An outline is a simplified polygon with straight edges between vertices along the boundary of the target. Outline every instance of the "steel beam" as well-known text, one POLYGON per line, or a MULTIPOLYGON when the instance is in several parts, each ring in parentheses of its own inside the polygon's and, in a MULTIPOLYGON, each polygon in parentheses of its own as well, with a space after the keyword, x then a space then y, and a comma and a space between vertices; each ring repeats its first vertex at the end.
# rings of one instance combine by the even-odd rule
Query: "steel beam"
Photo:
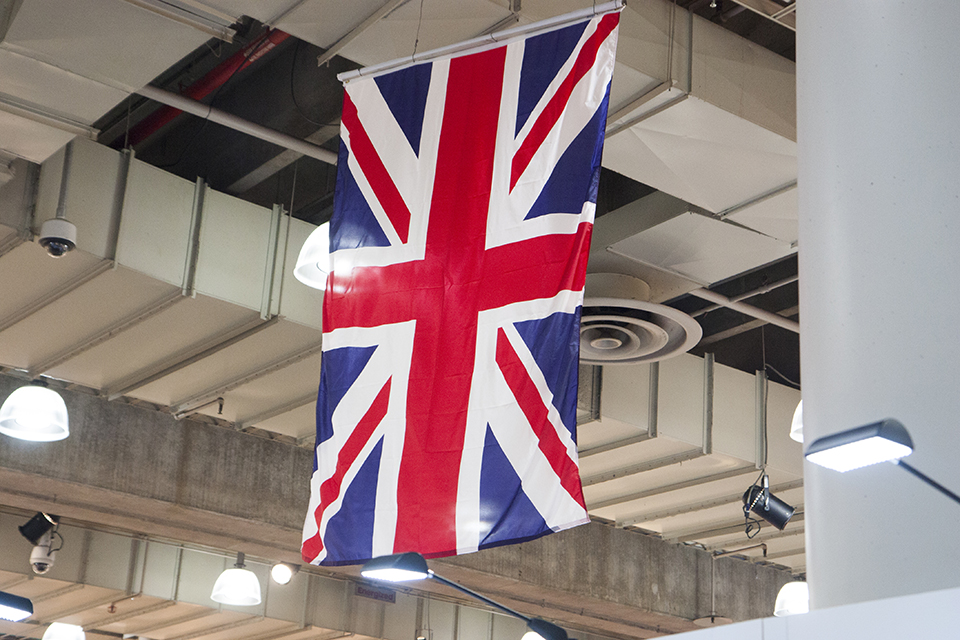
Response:
POLYGON ((615 470, 601 473, 582 479, 582 486, 585 487, 646 472, 680 463, 701 457, 704 455, 701 449, 695 449, 632 465, 615 470))
POLYGON ((707 476, 698 477, 688 480, 652 489, 634 493, 596 502, 588 501, 589 510, 601 509, 651 497, 687 488, 735 477, 757 473, 752 465, 748 467, 740 467, 707 476))
POLYGON ((114 263, 109 260, 102 260, 92 267, 76 275, 51 291, 0 321, 0 333, 36 313, 110 269, 114 263))

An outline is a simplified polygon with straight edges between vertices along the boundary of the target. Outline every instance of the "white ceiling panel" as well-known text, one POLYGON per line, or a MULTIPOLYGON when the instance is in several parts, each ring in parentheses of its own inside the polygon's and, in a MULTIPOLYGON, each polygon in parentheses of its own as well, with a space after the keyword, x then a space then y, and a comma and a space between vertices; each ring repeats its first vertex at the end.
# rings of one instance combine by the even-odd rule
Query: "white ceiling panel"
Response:
MULTIPOLYGON (((269 431, 297 438, 302 438, 312 442, 316 432, 316 399, 310 402, 271 418, 253 422, 253 426, 269 431)), ((241 418, 242 423, 254 416, 246 416, 241 418)), ((312 394, 316 398, 315 389, 312 394)))
POLYGON ((793 250, 790 244, 734 225, 693 213, 685 213, 612 245, 614 250, 646 264, 676 274, 705 285, 717 282, 789 255, 793 250))
POLYGON ((37 163, 42 162, 75 137, 73 134, 3 110, 0 104, 0 149, 12 154, 37 163))
POLYGON ((767 235, 792 244, 796 242, 798 237, 798 207, 797 190, 795 186, 763 200, 728 215, 728 219, 767 235))

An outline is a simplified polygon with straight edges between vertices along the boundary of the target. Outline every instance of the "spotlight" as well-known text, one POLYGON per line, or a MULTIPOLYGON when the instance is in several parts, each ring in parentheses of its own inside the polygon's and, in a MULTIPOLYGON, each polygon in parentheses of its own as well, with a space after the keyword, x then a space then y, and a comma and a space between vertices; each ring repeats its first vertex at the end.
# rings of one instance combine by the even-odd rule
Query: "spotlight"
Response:
POLYGON ((2 591, 0 591, 0 619, 16 622, 24 620, 33 614, 33 608, 32 603, 29 599, 2 591))
POLYGON ((259 580, 253 572, 245 568, 244 555, 241 551, 237 556, 237 561, 234 567, 223 571, 216 581, 210 599, 222 604, 242 606, 253 606, 261 603, 261 594, 259 580))
POLYGON ((502 612, 526 622, 529 632, 524 636, 524 640, 568 640, 567 633, 559 626, 538 618, 530 618, 491 599, 454 582, 438 575, 428 568, 423 556, 415 551, 374 558, 366 563, 361 570, 361 575, 367 578, 395 582, 431 578, 484 603, 502 612))
POLYGON ((747 521, 747 535, 751 538, 750 531, 749 515, 751 511, 778 529, 782 531, 795 512, 795 508, 789 505, 769 492, 769 477, 764 473, 762 477, 762 485, 752 484, 745 492, 742 497, 744 514, 747 521))
POLYGON ((54 529, 59 524, 59 516, 38 512, 26 523, 18 527, 19 533, 33 545, 37 545, 42 537, 48 532, 54 529))
POLYGON ((844 472, 886 461, 892 462, 915 476, 954 501, 960 503, 960 496, 900 459, 911 454, 913 450, 912 439, 904 426, 896 419, 888 419, 858 427, 820 438, 811 443, 805 453, 806 460, 837 471, 844 472))
POLYGON ((271 578, 277 583, 281 585, 285 585, 289 583, 294 575, 298 572, 300 567, 296 565, 292 565, 284 563, 276 563, 271 570, 271 578))

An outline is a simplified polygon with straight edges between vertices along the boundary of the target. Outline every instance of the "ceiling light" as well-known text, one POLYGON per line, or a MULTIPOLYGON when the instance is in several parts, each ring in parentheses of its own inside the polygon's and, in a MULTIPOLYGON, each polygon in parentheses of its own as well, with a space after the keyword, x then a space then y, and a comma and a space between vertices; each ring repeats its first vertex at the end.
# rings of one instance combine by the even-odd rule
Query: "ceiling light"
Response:
POLYGON ((62 440, 69 435, 67 407, 59 394, 37 382, 32 385, 21 387, 12 392, 0 407, 0 433, 22 440, 45 442, 62 440))
POLYGON ((881 462, 897 460, 912 453, 913 443, 904 426, 896 420, 888 419, 816 439, 805 451, 806 459, 816 464, 841 472, 845 472, 881 462))
POLYGON ((321 290, 325 289, 327 276, 331 269, 329 253, 329 222, 319 225, 308 237, 300 251, 294 271, 294 275, 302 284, 321 290))
POLYGON ((278 563, 273 566, 271 570, 271 578, 277 583, 281 585, 285 585, 289 583, 294 575, 299 571, 299 566, 282 563, 278 563))
POLYGON ((802 581, 786 583, 780 590, 776 598, 774 615, 778 617, 807 613, 809 610, 809 591, 808 584, 802 581))
POLYGON ((568 640, 568 635, 560 626, 538 618, 530 618, 491 599, 443 577, 438 575, 428 568, 423 556, 415 551, 374 558, 367 562, 361 570, 361 575, 367 578, 395 582, 432 578, 488 605, 502 612, 526 622, 529 632, 523 636, 523 640, 568 640))
POLYGON ((789 435, 795 442, 803 443, 802 403, 803 400, 799 401, 793 416, 789 435))
POLYGON ((794 515, 795 509, 769 492, 769 477, 764 473, 762 477, 762 485, 753 484, 745 492, 742 498, 745 517, 747 517, 751 511, 778 529, 783 530, 790 519, 794 515))
POLYGON ((33 609, 32 602, 27 598, 0 591, 0 619, 17 622, 24 620, 33 614, 33 609))
POLYGON ((216 581, 210 599, 222 604, 241 606, 253 606, 261 603, 261 594, 259 580, 253 572, 244 568, 244 555, 241 551, 237 556, 237 561, 234 567, 223 571, 216 581))
POLYGON ((53 622, 47 629, 42 636, 42 640, 85 640, 85 634, 81 626, 63 623, 53 622))

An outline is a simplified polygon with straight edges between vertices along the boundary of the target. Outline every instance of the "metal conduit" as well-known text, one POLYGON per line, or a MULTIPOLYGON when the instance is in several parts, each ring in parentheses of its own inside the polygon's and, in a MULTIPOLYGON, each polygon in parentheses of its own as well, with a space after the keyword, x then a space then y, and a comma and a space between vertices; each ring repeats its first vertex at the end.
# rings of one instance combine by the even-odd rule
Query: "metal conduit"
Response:
POLYGON ((727 307, 744 314, 775 325, 798 334, 800 333, 799 323, 779 315, 742 302, 737 302, 716 292, 703 288, 698 288, 689 292, 690 294, 716 304, 727 307))
POLYGON ((279 146, 333 165, 337 164, 338 154, 295 137, 249 121, 215 108, 177 94, 148 85, 136 91, 140 95, 194 115, 279 146))

